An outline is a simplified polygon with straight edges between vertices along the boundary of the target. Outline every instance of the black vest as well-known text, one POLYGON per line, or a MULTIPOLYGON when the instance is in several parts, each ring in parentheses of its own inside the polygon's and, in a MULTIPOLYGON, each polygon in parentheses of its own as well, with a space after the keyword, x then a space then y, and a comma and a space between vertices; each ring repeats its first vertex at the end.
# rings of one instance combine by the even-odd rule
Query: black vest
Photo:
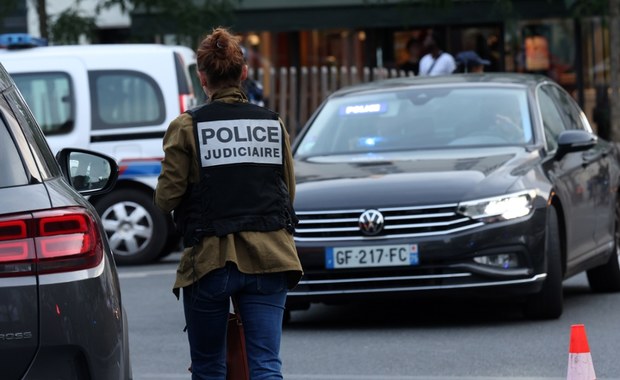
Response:
POLYGON ((175 210, 175 223, 182 234, 185 247, 196 245, 205 236, 222 236, 242 231, 273 231, 285 228, 292 234, 297 220, 291 204, 288 190, 283 180, 284 136, 277 114, 267 109, 248 103, 235 103, 213 102, 187 112, 193 117, 194 133, 201 181, 189 186, 181 203, 175 210))

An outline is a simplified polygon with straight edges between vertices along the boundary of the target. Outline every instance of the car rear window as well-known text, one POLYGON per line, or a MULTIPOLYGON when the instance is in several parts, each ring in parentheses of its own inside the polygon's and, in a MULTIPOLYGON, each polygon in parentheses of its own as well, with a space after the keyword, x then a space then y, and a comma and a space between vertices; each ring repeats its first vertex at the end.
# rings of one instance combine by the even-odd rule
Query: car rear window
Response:
POLYGON ((153 78, 140 72, 127 70, 116 70, 114 71, 94 71, 89 74, 93 109, 92 113, 93 129, 109 129, 158 125, 164 123, 166 113, 164 99, 161 89, 153 78))
POLYGON ((58 72, 47 72, 44 73, 12 74, 13 79, 33 113, 45 135, 56 135, 70 133, 74 126, 75 112, 73 88, 69 74, 58 72))
POLYGON ((19 186, 28 184, 28 178, 20 156, 13 139, 3 119, 0 117, 0 174, 0 188, 19 186))

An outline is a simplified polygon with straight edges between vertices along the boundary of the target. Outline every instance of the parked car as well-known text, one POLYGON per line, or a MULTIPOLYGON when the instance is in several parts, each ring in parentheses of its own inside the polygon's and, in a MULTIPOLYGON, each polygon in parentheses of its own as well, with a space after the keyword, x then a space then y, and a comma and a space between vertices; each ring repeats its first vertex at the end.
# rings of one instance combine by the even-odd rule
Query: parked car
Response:
POLYGON ((63 148, 55 159, 36 120, 5 69, 0 65, 0 203, 0 366, 3 379, 101 379, 132 379, 126 315, 121 299, 120 286, 113 256, 101 222, 93 206, 80 194, 96 196, 112 189, 118 174, 118 167, 113 159, 102 154, 79 149, 63 148))
POLYGON ((393 296, 408 300, 413 296, 458 295, 508 297, 521 305, 528 318, 558 318, 563 309, 562 280, 585 271, 592 291, 620 291, 620 271, 618 262, 619 212, 618 188, 620 169, 617 146, 597 137, 574 99, 548 77, 519 74, 462 74, 433 78, 400 78, 359 85, 337 91, 324 102, 305 127, 293 145, 298 185, 295 206, 300 222, 294 237, 306 275, 288 297, 289 310, 306 307, 312 302, 339 302, 393 296))
POLYGON ((189 47, 149 44, 50 46, 38 46, 25 48, 22 42, 19 48, 7 48, 0 56, 0 60, 14 79, 41 126, 54 153, 68 145, 101 152, 116 159, 120 167, 120 175, 115 189, 105 195, 96 195, 89 198, 99 213, 119 264, 142 264, 154 261, 174 251, 180 241, 169 217, 154 206, 152 199, 163 156, 162 138, 171 120, 196 104, 191 79, 194 75, 195 53, 189 47))

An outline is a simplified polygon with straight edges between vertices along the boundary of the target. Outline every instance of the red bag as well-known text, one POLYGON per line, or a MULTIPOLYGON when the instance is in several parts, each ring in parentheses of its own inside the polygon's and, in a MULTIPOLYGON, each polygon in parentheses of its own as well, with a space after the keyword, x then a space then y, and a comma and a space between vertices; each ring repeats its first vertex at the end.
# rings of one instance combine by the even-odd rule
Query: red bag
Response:
POLYGON ((247 360, 244 331, 242 323, 235 304, 235 312, 238 314, 230 313, 228 320, 227 343, 227 380, 250 380, 249 372, 247 360))
MULTIPOLYGON (((243 325, 239 316, 235 300, 233 302, 235 313, 229 313, 227 331, 227 356, 226 360, 227 368, 227 380, 250 380, 247 358, 243 325)), ((187 369, 191 372, 191 366, 187 369)))

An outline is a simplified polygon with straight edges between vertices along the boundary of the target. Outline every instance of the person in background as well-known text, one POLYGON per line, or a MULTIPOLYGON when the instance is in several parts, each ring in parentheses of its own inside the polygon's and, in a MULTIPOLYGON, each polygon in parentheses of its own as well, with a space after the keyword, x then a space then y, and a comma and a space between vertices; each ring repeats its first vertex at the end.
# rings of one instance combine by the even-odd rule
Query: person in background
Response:
POLYGON ((420 61, 419 76, 434 76, 451 74, 455 71, 456 67, 455 61, 452 55, 444 51, 438 36, 433 32, 429 32, 424 39, 424 48, 429 52, 424 55, 420 61))
POLYGON ((484 67, 490 65, 491 61, 483 59, 473 50, 467 50, 469 51, 464 51, 457 54, 455 59, 458 66, 457 72, 462 73, 479 73, 484 72, 484 67))
MULTIPOLYGON (((263 107, 266 105, 265 102, 263 87, 261 83, 249 77, 242 81, 242 89, 245 94, 248 98, 249 102, 263 107)), ((241 46, 242 51, 246 64, 248 61, 248 51, 245 47, 241 46)))
POLYGON ((422 44, 417 38, 413 37, 407 41, 406 50, 408 55, 408 59, 397 68, 404 71, 409 75, 414 74, 416 77, 419 73, 419 65, 420 55, 422 48, 422 44))
POLYGON ((174 223, 183 237, 184 249, 177 269, 173 292, 179 299, 181 291, 190 350, 192 379, 226 380, 226 335, 231 296, 235 299, 245 331, 246 347, 251 380, 269 380, 282 379, 280 345, 287 290, 297 284, 303 273, 292 236, 297 220, 292 205, 295 193, 294 171, 288 133, 276 112, 250 103, 241 89, 241 82, 247 78, 247 66, 237 38, 224 28, 216 28, 201 41, 197 49, 197 64, 201 85, 208 98, 207 103, 180 115, 170 123, 163 140, 164 156, 155 194, 155 204, 165 212, 173 212, 174 223))

